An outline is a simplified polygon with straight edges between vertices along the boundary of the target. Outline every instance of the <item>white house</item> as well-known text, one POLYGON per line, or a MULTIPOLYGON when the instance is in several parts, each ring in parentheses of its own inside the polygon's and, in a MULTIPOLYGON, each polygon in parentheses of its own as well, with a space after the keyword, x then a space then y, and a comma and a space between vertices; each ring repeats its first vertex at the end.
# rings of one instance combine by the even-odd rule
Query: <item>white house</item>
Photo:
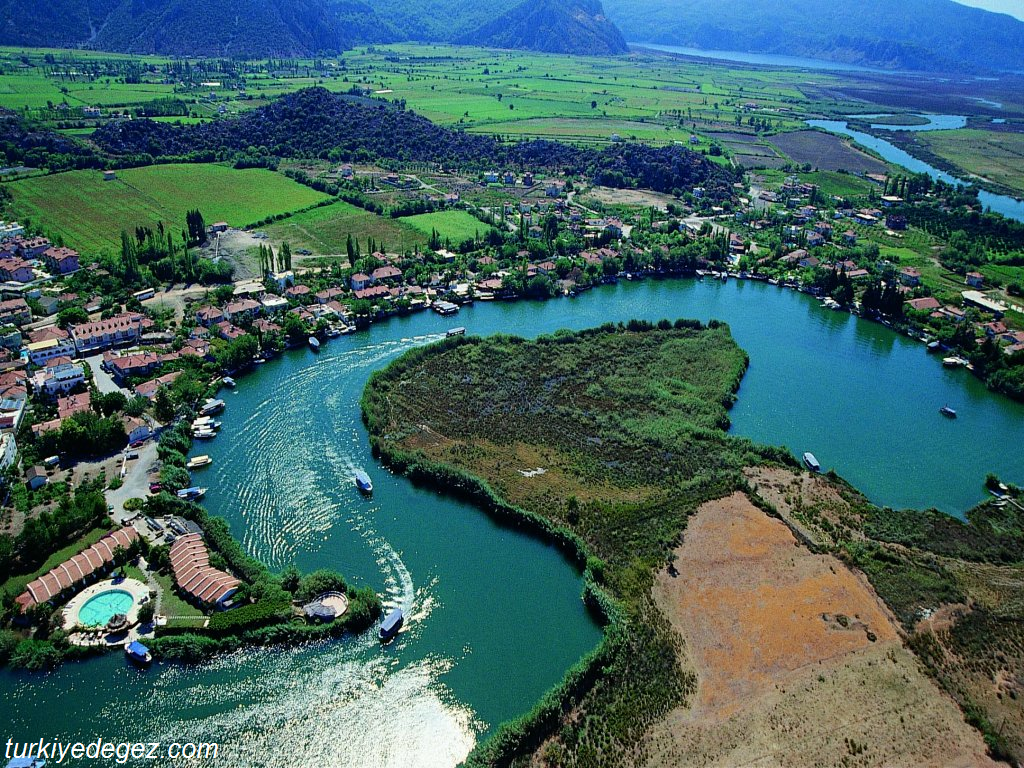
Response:
POLYGON ((133 443, 137 441, 148 439, 151 435, 152 431, 148 423, 139 418, 129 417, 125 423, 129 443, 133 443))
POLYGON ((59 393, 67 393, 78 385, 85 383, 85 373, 82 365, 64 362, 51 367, 49 366, 38 372, 32 379, 33 386, 36 392, 44 394, 48 397, 52 397, 59 393))
POLYGON ((39 342, 29 343, 26 348, 30 362, 35 366, 42 366, 52 359, 59 357, 74 357, 76 353, 76 347, 74 341, 70 338, 61 339, 57 338, 51 338, 39 342))

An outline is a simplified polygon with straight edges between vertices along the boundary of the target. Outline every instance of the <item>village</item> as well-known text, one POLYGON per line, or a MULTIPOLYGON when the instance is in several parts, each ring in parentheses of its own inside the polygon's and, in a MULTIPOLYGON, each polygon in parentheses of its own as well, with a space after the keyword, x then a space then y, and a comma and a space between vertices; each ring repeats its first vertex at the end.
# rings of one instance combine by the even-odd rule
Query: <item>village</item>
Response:
MULTIPOLYGON (((885 257, 878 243, 897 241, 909 230, 907 212, 915 206, 943 206, 947 190, 928 191, 912 202, 888 191, 901 185, 882 176, 857 200, 828 195, 795 173, 772 185, 752 174, 727 197, 696 187, 674 199, 653 196, 641 205, 615 202, 614 191, 595 189, 574 178, 534 179, 531 173, 483 172, 469 184, 434 176, 428 185, 416 176, 341 166, 331 172, 342 179, 364 174, 361 189, 389 189, 437 210, 466 212, 480 222, 480 234, 457 242, 434 231, 426 249, 376 250, 331 258, 296 253, 257 230, 243 233, 220 221, 206 227, 203 254, 220 253, 221 239, 242 235, 259 241, 256 274, 229 283, 137 286, 114 291, 89 290, 112 280, 101 264, 14 222, 0 225, 0 345, 0 465, 4 479, 3 534, 18 543, 37 520, 67 503, 71 489, 102 488, 107 533, 26 583, 15 599, 15 617, 36 622, 55 605, 70 644, 79 648, 123 646, 145 656, 158 628, 204 630, 225 609, 248 604, 247 565, 224 562, 231 545, 218 540, 211 560, 204 527, 163 499, 194 502, 206 491, 192 479, 209 457, 186 459, 193 441, 217 437, 220 388, 236 386, 234 377, 292 347, 313 347, 397 315, 431 310, 449 318, 475 302, 574 296, 602 284, 645 279, 756 280, 815 295, 827 309, 852 312, 922 340, 950 366, 992 365, 992 356, 1017 362, 1024 352, 1024 332, 1011 321, 1021 312, 988 286, 981 272, 966 271, 958 290, 929 285, 923 270, 885 257)), ((346 591, 324 588, 281 612, 329 622, 348 611, 346 591)))

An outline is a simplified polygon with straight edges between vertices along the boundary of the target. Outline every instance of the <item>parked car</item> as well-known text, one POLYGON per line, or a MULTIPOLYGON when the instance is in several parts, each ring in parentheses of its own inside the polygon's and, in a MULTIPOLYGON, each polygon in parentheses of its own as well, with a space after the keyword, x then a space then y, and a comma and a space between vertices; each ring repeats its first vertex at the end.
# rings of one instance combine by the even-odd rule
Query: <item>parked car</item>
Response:
POLYGON ((130 444, 130 448, 132 448, 137 449, 142 447, 145 441, 139 440, 130 444))
POLYGON ((162 484, 157 482, 149 484, 149 489, 150 493, 154 494, 159 493, 162 489, 162 484))

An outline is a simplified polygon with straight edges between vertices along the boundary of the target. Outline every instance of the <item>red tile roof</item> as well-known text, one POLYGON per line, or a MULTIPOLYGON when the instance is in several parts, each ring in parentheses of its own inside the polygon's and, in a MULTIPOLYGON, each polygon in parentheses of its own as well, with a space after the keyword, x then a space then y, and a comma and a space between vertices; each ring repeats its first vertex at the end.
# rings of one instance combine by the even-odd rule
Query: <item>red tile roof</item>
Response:
POLYGON ((89 576, 114 561, 114 553, 118 548, 127 549, 140 537, 134 528, 121 528, 109 534, 93 545, 28 584, 25 591, 16 600, 23 610, 48 601, 83 581, 89 576))

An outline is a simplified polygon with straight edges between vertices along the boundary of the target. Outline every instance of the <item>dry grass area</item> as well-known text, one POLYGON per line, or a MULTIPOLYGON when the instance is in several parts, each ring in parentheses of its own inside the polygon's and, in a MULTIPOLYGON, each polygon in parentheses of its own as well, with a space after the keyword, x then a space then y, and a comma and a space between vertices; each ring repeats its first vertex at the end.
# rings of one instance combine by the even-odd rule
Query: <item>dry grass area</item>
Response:
POLYGON ((859 524, 850 505, 842 496, 834 483, 821 474, 776 467, 757 466, 745 469, 744 474, 756 494, 773 506, 781 517, 804 537, 818 545, 832 545, 836 543, 834 532, 839 530, 856 538, 863 538, 859 524))
POLYGON ((768 516, 739 493, 704 505, 690 521, 683 544, 676 551, 677 577, 660 572, 654 586, 654 599, 684 641, 685 657, 680 662, 699 676, 697 695, 687 707, 677 709, 648 732, 645 744, 650 766, 810 766, 833 765, 908 766, 993 766, 979 734, 965 724, 958 707, 923 674, 913 656, 903 648, 893 619, 870 587, 831 556, 813 554, 799 544, 786 524, 768 516))
POLYGON ((652 207, 661 212, 667 211, 667 205, 675 202, 675 198, 671 195, 645 190, 620 189, 600 186, 595 186, 586 189, 586 195, 598 201, 607 205, 637 206, 652 207))
POLYGON ((421 424, 421 431, 402 441, 402 448, 421 451, 431 459, 458 467, 486 480, 499 495, 515 504, 532 509, 542 508, 548 516, 558 519, 563 500, 574 497, 581 503, 597 500, 608 502, 639 502, 655 492, 642 487, 622 488, 609 482, 599 483, 574 472, 571 461, 556 449, 519 442, 507 445, 500 445, 484 439, 475 439, 470 443, 451 439, 421 424))

